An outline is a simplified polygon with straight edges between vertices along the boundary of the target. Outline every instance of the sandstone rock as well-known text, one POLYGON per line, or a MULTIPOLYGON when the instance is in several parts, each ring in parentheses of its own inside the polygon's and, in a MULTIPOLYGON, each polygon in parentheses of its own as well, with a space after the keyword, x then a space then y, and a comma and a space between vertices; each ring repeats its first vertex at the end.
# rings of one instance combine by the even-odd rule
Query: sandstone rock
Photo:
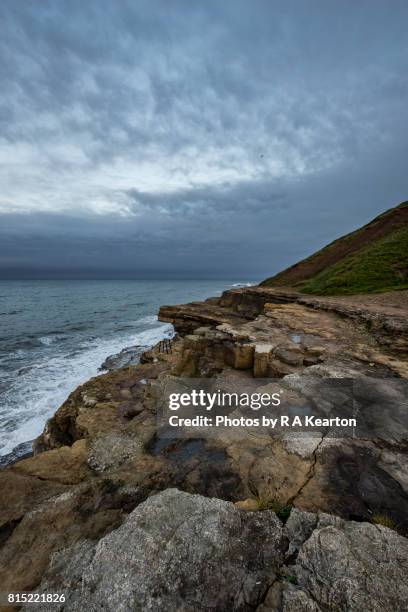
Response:
POLYGON ((86 440, 79 440, 69 447, 65 446, 40 454, 28 459, 17 462, 13 467, 13 472, 41 479, 50 480, 57 483, 66 484, 75 484, 80 482, 90 475, 86 465, 86 460, 88 451, 86 440))
POLYGON ((221 599, 221 609, 245 609, 249 605, 264 610, 351 611, 356 601, 362 610, 399 610, 398 562, 405 568, 405 550, 398 535, 361 522, 351 528, 345 519, 369 520, 375 512, 389 516, 403 533, 408 533, 408 472, 406 468, 405 381, 408 375, 405 307, 397 310, 385 304, 378 313, 380 296, 345 299, 310 298, 290 291, 250 288, 225 293, 222 298, 180 307, 165 307, 163 312, 186 337, 174 340, 172 354, 162 354, 157 346, 140 357, 143 363, 95 378, 76 390, 48 423, 36 446, 36 455, 0 472, 4 503, 1 512, 0 580, 3 588, 18 591, 35 589, 54 553, 46 588, 65 583, 73 596, 66 609, 81 609, 82 588, 86 595, 85 608, 99 610, 106 589, 115 588, 103 578, 110 573, 108 558, 115 561, 113 578, 154 608, 157 603, 138 580, 143 578, 162 603, 188 611, 221 599), (368 415, 378 434, 363 440, 271 435, 269 431, 222 431, 216 441, 184 439, 161 445, 156 426, 157 394, 170 375, 224 377, 231 386, 266 383, 251 376, 252 367, 256 376, 278 376, 284 393, 300 400, 319 398, 318 385, 327 378, 355 378, 360 415, 368 415), (129 520, 148 555, 135 558, 124 540, 137 544, 121 525, 127 514, 149 495, 172 486, 191 492, 235 501, 249 498, 255 488, 262 499, 296 505, 281 536, 290 540, 278 570, 244 516, 260 522, 259 532, 264 533, 270 512, 255 512, 255 500, 240 502, 250 513, 219 501, 168 496, 169 503, 148 501, 151 522, 143 505, 135 524, 129 520), (205 593, 183 573, 190 559, 194 568, 208 563, 199 580, 207 585, 205 593), (371 541, 376 542, 390 565, 368 563, 371 541), (381 571, 392 586, 382 594, 371 584, 381 571), (232 555, 245 556, 255 565, 227 564, 232 541, 232 555), (178 571, 184 584, 171 572, 170 552, 174 543, 178 571), (232 588, 233 605, 227 598, 228 583, 222 581, 225 566, 232 588), (127 562, 121 564, 122 540, 126 560, 136 560, 137 574, 127 562), (188 514, 196 515, 204 531, 195 531, 188 514), (174 581, 177 600, 164 590, 174 581), (253 560, 252 537, 262 558, 253 560), (259 568, 262 586, 252 584, 259 568), (363 575, 373 576, 365 591, 363 575), (348 565, 354 569, 356 582, 347 573, 348 565), (166 525, 176 529, 171 541, 166 525), (189 546, 180 542, 180 534, 187 536, 189 546), (241 581, 240 594, 235 589, 237 575, 241 581), (336 548, 334 531, 343 548, 336 548), (198 604, 191 594, 198 588, 198 604), (165 525, 152 525, 153 517, 165 525), (382 533, 379 543, 372 533, 382 533), (178 531, 175 518, 183 520, 178 531), (210 554, 210 540, 217 550, 210 554), (320 511, 340 514, 342 519, 320 511), (265 564, 272 563, 270 574, 265 564))
POLYGON ((242 510, 251 511, 258 511, 259 509, 258 503, 257 503, 256 499, 252 498, 248 498, 246 499, 241 501, 235 502, 235 506, 240 509, 242 510))
MULTIPOLYGON (((10 473, 8 477, 8 485, 15 489, 15 495, 21 496, 20 506, 20 516, 17 515, 17 506, 8 509, 10 520, 3 525, 0 553, 0 583, 3 592, 31 592, 38 585, 49 562, 51 554, 84 538, 98 540, 111 530, 119 526, 125 515, 147 496, 148 485, 137 486, 138 474, 127 474, 127 487, 120 479, 115 477, 95 479, 70 487, 50 482, 40 481, 36 478, 22 477, 18 474, 10 473), (38 489, 41 484, 41 490, 29 491, 34 485, 38 489), (20 478, 24 481, 18 489, 20 478), (131 488, 132 478, 135 484, 131 488), (27 506, 28 499, 30 503, 29 510, 27 506)), ((6 488, 8 501, 13 502, 13 496, 6 488)))
POLYGON ((245 343, 236 343, 234 351, 234 360, 233 367, 238 370, 252 369, 254 364, 254 355, 255 347, 253 344, 245 343))
POLYGON ((120 389, 120 394, 123 398, 128 400, 132 399, 132 394, 130 390, 131 389, 120 389))
POLYGON ((245 363, 248 357, 244 350, 236 356, 236 346, 227 335, 220 332, 211 336, 206 333, 206 336, 193 334, 186 335, 183 339, 180 357, 176 366, 175 370, 178 375, 197 378, 202 377, 210 377, 221 371, 227 366, 234 366, 235 362, 241 360, 245 363))
POLYGON ((303 365, 304 353, 300 347, 295 345, 285 345, 283 346, 278 346, 274 351, 274 355, 281 361, 289 365, 298 366, 303 365))
POLYGON ((225 324, 239 324, 245 322, 246 317, 227 308, 220 307, 217 300, 215 303, 210 301, 200 302, 195 302, 187 305, 167 306, 161 306, 158 315, 158 319, 163 322, 173 323, 175 331, 183 335, 192 333, 194 330, 201 327, 214 326, 225 324))
MULTIPOLYGON (((278 359, 274 358, 270 360, 269 365, 268 376, 276 378, 280 378, 288 375, 297 371, 295 367, 288 364, 286 360, 285 361, 278 359)), ((303 364, 303 358, 302 361, 303 364)))
POLYGON ((388 292, 384 294, 332 297, 322 297, 306 296, 291 289, 262 287, 263 286, 254 286, 242 289, 233 289, 224 292, 219 301, 219 307, 230 309, 250 319, 257 317, 267 307, 270 313, 275 307, 284 304, 296 303, 312 309, 335 313, 347 318, 352 322, 362 323, 369 328, 371 332, 381 344, 398 354, 408 354, 408 318, 407 313, 408 297, 408 291, 388 292))
MULTIPOLYGON (((205 302, 165 308, 158 317, 172 322, 184 336, 183 363, 177 369, 178 374, 190 376, 210 376, 226 367, 249 369, 252 357, 248 351, 243 364, 240 359, 241 344, 258 345, 271 344, 275 354, 273 358, 254 354, 254 370, 257 377, 281 377, 320 363, 354 362, 360 373, 367 374, 371 368, 373 376, 408 376, 408 364, 401 356, 399 329, 408 348, 408 330, 401 323, 401 312, 391 308, 381 313, 385 338, 378 331, 378 319, 373 306, 358 307, 352 300, 316 298, 305 296, 293 291, 283 291, 262 287, 250 287, 225 292, 220 300, 213 304, 205 302), (206 338, 208 342, 202 345, 192 344, 188 334, 198 329, 196 338, 206 338), (398 359, 385 354, 383 348, 399 353, 398 359), (221 336, 211 335, 211 327, 215 327, 221 336), (392 329, 393 341, 390 340, 388 329, 392 329), (200 360, 197 355, 199 350, 204 353, 200 360), (365 326, 369 320, 369 331, 365 326)), ((362 301, 370 299, 365 296, 359 296, 362 301)))
POLYGON ((269 375, 269 366, 271 358, 272 351, 274 347, 270 344, 258 344, 255 346, 254 359, 254 376, 261 378, 267 378, 269 375))
POLYGON ((43 432, 34 443, 33 447, 35 453, 63 446, 70 446, 76 441, 83 438, 88 438, 103 432, 109 433, 121 426, 118 413, 122 404, 128 401, 129 392, 136 403, 140 400, 142 389, 141 381, 145 380, 154 379, 166 368, 166 364, 153 365, 149 363, 121 369, 99 376, 78 387, 47 422, 43 432), (124 390, 128 392, 124 398, 123 394, 124 390))
POLYGON ((50 480, 43 480, 35 476, 31 476, 23 471, 15 470, 13 466, 0 471, 0 489, 2 493, 2 502, 0 506, 0 546, 5 543, 26 514, 36 506, 64 492, 68 489, 67 485, 50 480))
POLYGON ((127 401, 120 404, 118 410, 118 414, 122 417, 126 419, 131 419, 133 418, 145 409, 145 406, 140 402, 131 401, 127 401))
POLYGON ((204 336, 206 335, 211 328, 209 327, 200 327, 196 329, 195 328, 194 333, 195 335, 204 336))

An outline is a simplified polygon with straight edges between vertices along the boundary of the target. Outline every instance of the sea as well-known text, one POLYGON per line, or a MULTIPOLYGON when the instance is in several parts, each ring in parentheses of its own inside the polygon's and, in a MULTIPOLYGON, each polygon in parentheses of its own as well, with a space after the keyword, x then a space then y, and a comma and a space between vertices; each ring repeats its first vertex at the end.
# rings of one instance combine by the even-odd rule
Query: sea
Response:
POLYGON ((106 358, 116 354, 126 348, 152 346, 164 337, 173 335, 172 326, 158 322, 157 313, 160 305, 184 303, 219 295, 230 287, 253 284, 247 281, 203 280, 91 280, 0 281, 0 467, 30 452, 32 440, 41 433, 47 420, 75 388, 90 378, 103 373, 100 369, 106 358))

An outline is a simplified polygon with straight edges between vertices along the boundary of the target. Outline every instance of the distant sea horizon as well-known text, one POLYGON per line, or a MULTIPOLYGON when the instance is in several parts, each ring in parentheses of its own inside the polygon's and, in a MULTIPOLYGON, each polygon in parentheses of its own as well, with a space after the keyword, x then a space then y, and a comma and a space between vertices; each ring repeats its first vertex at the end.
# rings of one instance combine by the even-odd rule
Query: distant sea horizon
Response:
MULTIPOLYGON (((77 276, 49 276, 16 276, 14 277, 2 276, 0 271, 0 282, 37 281, 54 281, 58 282, 71 281, 79 281, 83 282, 94 281, 110 281, 114 282, 127 281, 133 281, 160 282, 164 281, 169 282, 175 281, 208 282, 225 282, 229 283, 232 280, 228 277, 221 277, 217 278, 205 277, 196 278, 192 277, 166 277, 162 276, 146 277, 123 277, 115 275, 111 277, 107 276, 100 277, 96 276, 83 277, 77 276)), ((252 279, 250 285, 259 283, 264 278, 263 276, 258 279, 252 279)), ((235 284, 239 285, 242 283, 238 282, 235 284)), ((241 284, 246 284, 245 282, 241 284)))
POLYGON ((2 457, 27 452, 31 441, 41 433, 47 420, 75 388, 100 372, 100 367, 106 358, 130 346, 151 346, 172 332, 172 326, 157 321, 157 313, 160 305, 182 303, 219 295, 234 286, 255 284, 252 280, 206 279, 163 280, 119 279, 0 279, 0 464, 2 457))

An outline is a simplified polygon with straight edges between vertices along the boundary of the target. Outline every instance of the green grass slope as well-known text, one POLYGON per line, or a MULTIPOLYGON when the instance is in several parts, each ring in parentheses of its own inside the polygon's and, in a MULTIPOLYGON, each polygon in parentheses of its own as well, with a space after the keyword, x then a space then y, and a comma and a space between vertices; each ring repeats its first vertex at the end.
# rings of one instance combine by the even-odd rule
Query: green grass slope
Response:
POLYGON ((404 202, 398 206, 385 212, 363 227, 347 235, 336 240, 318 252, 276 275, 262 282, 261 286, 284 287, 293 287, 305 293, 327 295, 375 292, 408 288, 408 203, 404 202))
POLYGON ((311 279, 301 284, 299 288, 306 293, 326 295, 345 294, 376 292, 408 288, 408 227, 393 232, 372 245, 364 248, 347 257, 311 279))

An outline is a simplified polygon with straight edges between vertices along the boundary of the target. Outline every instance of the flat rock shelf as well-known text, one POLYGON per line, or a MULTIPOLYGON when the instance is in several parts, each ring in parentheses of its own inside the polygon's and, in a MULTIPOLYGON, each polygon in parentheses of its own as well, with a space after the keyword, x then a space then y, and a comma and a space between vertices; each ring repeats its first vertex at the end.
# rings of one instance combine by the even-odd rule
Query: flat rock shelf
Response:
POLYGON ((408 500, 407 437, 398 410, 384 410, 384 406, 406 406, 408 370, 408 291, 375 296, 328 298, 306 296, 292 290, 264 287, 230 289, 219 298, 177 306, 162 306, 159 319, 173 324, 176 334, 167 353, 158 345, 137 355, 138 364, 127 364, 88 381, 72 393, 45 426, 43 433, 34 443, 34 454, 0 471, 0 483, 3 499, 0 512, 0 581, 3 592, 66 591, 69 597, 63 609, 156 610, 282 610, 286 611, 407 610, 408 600, 405 576, 408 569, 408 500), (369 438, 287 437, 240 431, 238 436, 221 434, 215 439, 161 439, 156 420, 158 403, 168 380, 178 377, 219 378, 232 385, 269 377, 278 378, 284 391, 298 398, 307 397, 316 382, 330 377, 355 380, 355 400, 370 408, 373 421, 380 434, 369 438))

